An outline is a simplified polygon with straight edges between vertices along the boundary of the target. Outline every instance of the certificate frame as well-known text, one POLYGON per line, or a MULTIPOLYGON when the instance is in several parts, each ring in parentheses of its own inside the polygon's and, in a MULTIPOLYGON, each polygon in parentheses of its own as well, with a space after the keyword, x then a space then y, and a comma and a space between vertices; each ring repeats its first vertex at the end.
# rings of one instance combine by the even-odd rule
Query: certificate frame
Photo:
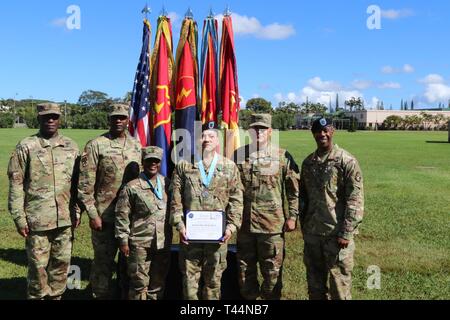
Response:
POLYGON ((186 233, 187 241, 190 243, 214 243, 216 244, 221 242, 225 231, 226 225, 226 218, 225 211, 192 210, 185 213, 185 217, 186 233), (202 236, 203 231, 199 231, 203 228, 207 228, 208 223, 210 225, 212 230, 206 230, 202 236))

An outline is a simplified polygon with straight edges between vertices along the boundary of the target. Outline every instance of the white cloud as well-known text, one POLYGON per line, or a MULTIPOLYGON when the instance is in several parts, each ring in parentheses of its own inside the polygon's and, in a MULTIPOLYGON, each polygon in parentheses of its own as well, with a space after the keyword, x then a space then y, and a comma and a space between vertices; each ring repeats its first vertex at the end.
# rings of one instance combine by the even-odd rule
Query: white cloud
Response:
POLYGON ((424 78, 418 81, 425 84, 437 84, 444 83, 444 79, 441 75, 437 74, 430 74, 424 78))
POLYGON ((363 97, 362 93, 357 90, 347 89, 343 88, 340 84, 334 81, 322 81, 320 77, 316 77, 309 80, 307 85, 298 92, 291 92, 285 95, 281 93, 278 93, 274 95, 276 102, 280 102, 284 101, 289 102, 302 103, 307 101, 314 103, 321 103, 328 107, 331 99, 331 103, 334 108, 337 93, 339 96, 339 103, 341 107, 344 107, 344 102, 352 97, 363 97))
POLYGON ((384 66, 382 69, 382 73, 386 74, 390 74, 395 73, 395 69, 393 67, 389 66, 384 66))
POLYGON ((389 74, 406 73, 411 73, 415 72, 415 71, 414 67, 409 64, 405 64, 403 67, 399 68, 395 68, 391 66, 384 66, 381 71, 385 74, 389 74))
POLYGON ((323 91, 338 91, 342 89, 341 85, 337 82, 333 81, 322 81, 320 77, 314 77, 308 81, 309 86, 316 90, 323 91))
POLYGON ((256 93, 257 94, 253 94, 252 98, 256 99, 254 98, 260 98, 261 96, 260 95, 256 93))
POLYGON ((57 18, 51 21, 50 24, 55 27, 59 27, 66 28, 66 24, 67 18, 63 18, 65 17, 61 18, 57 18))
MULTIPOLYGON (((257 38, 269 40, 283 40, 295 35, 296 32, 294 27, 292 25, 288 24, 273 23, 265 26, 261 24, 261 23, 257 18, 253 17, 243 16, 236 13, 232 13, 233 23, 233 27, 235 35, 244 35, 253 36, 257 38)), ((219 28, 221 28, 221 22, 223 18, 222 14, 214 16, 219 20, 219 28)))
POLYGON ((352 82, 352 86, 357 89, 360 90, 364 90, 369 88, 373 86, 373 82, 369 80, 355 80, 352 82))
POLYGON ((410 66, 412 65, 406 64, 403 67, 403 72, 406 73, 413 73, 415 71, 414 67, 410 66))
POLYGON ((180 21, 180 16, 175 12, 169 12, 167 15, 169 19, 170 17, 171 22, 173 25, 179 23, 180 21))
POLYGON ((388 83, 383 83, 379 85, 378 86, 379 89, 400 89, 401 87, 402 86, 398 83, 394 82, 386 82, 388 83))
POLYGON ((450 86, 447 85, 442 83, 431 83, 433 84, 428 84, 425 92, 425 96, 427 99, 429 103, 441 102, 450 100, 450 86))
POLYGON ((379 89, 400 89, 401 87, 400 83, 394 82, 379 83, 369 80, 354 80, 352 83, 352 88, 355 89, 360 90, 364 90, 373 87, 375 87, 379 89))
POLYGON ((394 20, 406 17, 414 16, 415 14, 413 10, 409 9, 402 9, 398 10, 392 9, 388 9, 390 10, 382 10, 381 12, 381 16, 384 18, 394 20))

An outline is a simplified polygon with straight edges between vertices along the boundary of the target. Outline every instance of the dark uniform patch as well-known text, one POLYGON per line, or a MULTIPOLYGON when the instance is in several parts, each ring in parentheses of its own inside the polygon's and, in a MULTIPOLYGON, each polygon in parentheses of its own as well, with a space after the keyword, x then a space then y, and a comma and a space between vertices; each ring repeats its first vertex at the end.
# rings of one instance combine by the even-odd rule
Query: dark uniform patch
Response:
POLYGON ((88 163, 88 155, 86 154, 84 154, 81 159, 81 163, 83 167, 86 167, 88 163))

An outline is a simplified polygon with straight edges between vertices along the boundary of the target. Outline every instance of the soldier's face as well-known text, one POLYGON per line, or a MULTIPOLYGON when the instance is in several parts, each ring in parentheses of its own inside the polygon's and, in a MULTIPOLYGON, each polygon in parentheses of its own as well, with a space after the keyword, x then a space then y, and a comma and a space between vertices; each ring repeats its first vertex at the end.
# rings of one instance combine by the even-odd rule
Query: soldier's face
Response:
POLYGON ((128 122, 128 117, 119 115, 117 116, 111 116, 109 120, 110 120, 110 131, 115 134, 120 134, 124 132, 127 128, 128 122))
POLYGON ((202 149, 207 152, 212 152, 216 150, 219 144, 218 134, 217 131, 213 130, 207 130, 202 133, 202 149))
POLYGON ((256 141, 259 145, 266 145, 270 139, 271 133, 272 133, 272 129, 271 128, 261 127, 254 127, 250 129, 250 133, 252 140, 252 141, 256 141))
POLYGON ((46 115, 38 116, 38 118, 40 125, 40 130, 43 134, 48 135, 52 135, 56 133, 59 127, 60 121, 60 116, 56 114, 50 114, 46 115))
POLYGON ((151 158, 150 159, 146 159, 143 164, 144 168, 146 174, 151 176, 152 177, 158 173, 160 169, 161 164, 160 160, 151 158))
POLYGON ((328 149, 332 144, 333 137, 334 133, 334 128, 330 126, 327 126, 321 130, 313 133, 313 135, 316 141, 318 147, 324 149, 328 149))

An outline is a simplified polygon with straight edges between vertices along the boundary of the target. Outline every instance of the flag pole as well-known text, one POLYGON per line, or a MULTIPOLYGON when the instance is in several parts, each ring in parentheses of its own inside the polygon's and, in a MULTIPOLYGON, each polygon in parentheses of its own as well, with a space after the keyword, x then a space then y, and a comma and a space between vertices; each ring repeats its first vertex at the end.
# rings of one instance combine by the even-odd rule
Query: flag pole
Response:
POLYGON ((209 16, 208 14, 207 18, 212 18, 210 19, 214 18, 214 13, 212 9, 212 7, 210 7, 209 16))
POLYGON ((148 14, 151 14, 151 9, 148 5, 147 3, 143 9, 142 9, 141 13, 143 14, 143 18, 146 20, 148 20, 148 14))
POLYGON ((190 7, 189 7, 185 15, 185 18, 188 19, 193 19, 194 16, 192 11, 190 7))
POLYGON ((227 17, 232 15, 232 13, 230 9, 229 5, 227 5, 225 10, 224 12, 224 16, 225 16, 227 17))
POLYGON ((167 11, 166 10, 164 5, 163 5, 160 15, 160 17, 167 17, 168 15, 167 11))

